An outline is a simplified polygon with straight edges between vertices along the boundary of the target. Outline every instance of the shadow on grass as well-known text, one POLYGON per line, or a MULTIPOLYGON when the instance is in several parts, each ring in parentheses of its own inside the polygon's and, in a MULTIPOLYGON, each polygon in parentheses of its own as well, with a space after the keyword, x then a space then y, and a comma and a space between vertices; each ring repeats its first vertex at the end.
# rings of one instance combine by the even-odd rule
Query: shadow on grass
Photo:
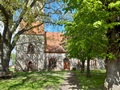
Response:
POLYGON ((76 76, 80 83, 81 89, 84 90, 103 90, 103 86, 105 77, 105 71, 97 70, 91 70, 91 78, 87 78, 85 73, 83 74, 81 74, 81 73, 77 71, 76 73, 75 71, 76 76))
POLYGON ((60 84, 64 79, 64 72, 18 72, 20 73, 16 73, 15 76, 17 76, 9 80, 2 80, 2 83, 0 80, 0 83, 2 86, 0 89, 9 90, 29 90, 27 89, 32 90, 42 90, 46 89, 47 90, 47 88, 53 88, 53 90, 57 90, 58 89, 60 84), (8 88, 4 88, 5 86, 4 85, 4 83, 6 83, 6 87, 8 88))

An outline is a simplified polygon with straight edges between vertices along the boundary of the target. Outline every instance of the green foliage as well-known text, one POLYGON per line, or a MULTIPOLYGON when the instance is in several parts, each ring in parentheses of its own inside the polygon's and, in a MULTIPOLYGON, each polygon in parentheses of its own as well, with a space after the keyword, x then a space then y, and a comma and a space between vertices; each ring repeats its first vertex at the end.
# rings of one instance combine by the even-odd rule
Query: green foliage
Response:
POLYGON ((81 6, 81 3, 84 1, 82 0, 62 0, 63 2, 67 4, 67 8, 66 6, 63 10, 65 10, 65 14, 66 13, 70 10, 71 11, 75 10, 78 6, 81 6))
POLYGON ((20 73, 15 73, 15 77, 11 78, 13 79, 4 80, 0 80, 0 86, 1 84, 0 89, 1 90, 46 90, 52 88, 50 89, 58 90, 60 83, 63 81, 64 77, 64 72, 18 72, 20 73))
POLYGON ((16 54, 12 53, 11 56, 13 66, 15 63, 16 54))
POLYGON ((110 53, 105 56, 107 56, 109 60, 115 60, 115 58, 114 54, 110 53))
POLYGON ((75 72, 78 82, 79 81, 81 86, 81 90, 103 90, 103 85, 105 77, 105 70, 91 70, 91 75, 92 77, 91 78, 87 78, 85 74, 82 74, 78 71, 75 72))
POLYGON ((74 21, 66 24, 65 26, 65 30, 64 30, 66 37, 68 37, 67 43, 68 43, 66 47, 70 56, 71 57, 75 57, 81 59, 91 58, 96 57, 101 57, 101 54, 106 52, 107 46, 107 42, 106 31, 104 27, 105 23, 103 19, 108 16, 106 14, 106 13, 102 8, 102 3, 100 1, 96 0, 83 0, 80 6, 76 7, 76 10, 73 17, 74 21))
MULTIPOLYGON (((60 0, 42 0, 0 0, 0 21, 3 23, 4 27, 2 28, 3 30, 1 35, 4 37, 2 37, 3 43, 3 48, 1 50, 4 52, 1 52, 3 58, 1 58, 3 62, 2 64, 7 64, 2 66, 4 66, 3 69, 7 71, 8 71, 9 64, 11 52, 14 48, 16 46, 16 42, 17 42, 21 34, 25 33, 26 31, 33 30, 33 28, 39 27, 45 23, 46 22, 50 24, 51 23, 55 25, 56 25, 55 18, 54 19, 50 17, 54 14, 54 15, 58 15, 58 11, 59 13, 61 10, 62 5, 60 6, 61 5, 57 2, 60 2, 60 0), (55 2, 57 5, 56 9, 50 6, 49 8, 49 5, 54 5, 55 2), (45 8, 47 8, 47 11, 45 11, 49 13, 44 13, 45 8), (36 22, 37 20, 37 24, 36 22), (33 24, 34 22, 34 26, 33 24), (35 25, 36 24, 38 25, 35 25), (2 50, 3 49, 5 50, 2 50)), ((57 19, 56 20, 57 22, 57 19)))
POLYGON ((120 1, 118 1, 114 2, 116 3, 112 2, 108 5, 108 8, 112 9, 113 8, 119 10, 120 10, 120 1))

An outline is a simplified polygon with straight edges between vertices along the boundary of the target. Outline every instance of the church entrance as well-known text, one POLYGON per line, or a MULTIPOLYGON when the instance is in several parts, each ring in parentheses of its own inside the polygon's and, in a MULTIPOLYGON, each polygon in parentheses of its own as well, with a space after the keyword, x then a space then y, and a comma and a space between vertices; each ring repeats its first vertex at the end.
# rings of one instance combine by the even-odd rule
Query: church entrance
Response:
POLYGON ((70 63, 68 58, 65 58, 64 61, 64 70, 70 70, 70 63))

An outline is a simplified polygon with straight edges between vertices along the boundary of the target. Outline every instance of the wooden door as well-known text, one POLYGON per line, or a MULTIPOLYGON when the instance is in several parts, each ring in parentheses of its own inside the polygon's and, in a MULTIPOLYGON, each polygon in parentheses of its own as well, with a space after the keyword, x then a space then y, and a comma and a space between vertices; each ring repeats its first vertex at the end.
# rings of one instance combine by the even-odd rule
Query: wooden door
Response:
POLYGON ((70 70, 70 65, 69 61, 65 61, 64 64, 64 70, 70 70))

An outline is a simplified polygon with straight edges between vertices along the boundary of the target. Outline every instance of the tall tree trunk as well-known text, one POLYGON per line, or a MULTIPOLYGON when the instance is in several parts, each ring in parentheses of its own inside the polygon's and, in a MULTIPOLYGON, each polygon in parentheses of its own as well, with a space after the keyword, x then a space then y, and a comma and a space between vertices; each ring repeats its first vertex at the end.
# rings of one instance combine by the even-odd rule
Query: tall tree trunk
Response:
POLYGON ((90 72, 90 59, 88 57, 87 64, 87 70, 86 75, 87 77, 91 77, 90 72))
POLYGON ((85 60, 80 61, 82 62, 81 69, 81 73, 84 73, 85 67, 85 60))
POLYGON ((114 29, 108 31, 107 35, 109 42, 109 46, 107 54, 108 53, 109 54, 111 53, 115 56, 112 58, 107 57, 105 61, 106 71, 106 77, 104 85, 105 89, 106 90, 120 90, 120 26, 117 26, 116 28, 116 25, 114 29))
POLYGON ((106 63, 107 67, 106 65, 106 77, 104 85, 105 86, 105 90, 120 90, 120 58, 116 59, 118 60, 108 60, 106 63))
POLYGON ((0 73, 2 70, 2 35, 0 33, 0 73))
POLYGON ((9 45, 6 45, 3 41, 2 46, 2 59, 1 57, 2 61, 1 59, 2 63, 2 68, 6 75, 9 71, 9 65, 11 53, 12 50, 9 45))

